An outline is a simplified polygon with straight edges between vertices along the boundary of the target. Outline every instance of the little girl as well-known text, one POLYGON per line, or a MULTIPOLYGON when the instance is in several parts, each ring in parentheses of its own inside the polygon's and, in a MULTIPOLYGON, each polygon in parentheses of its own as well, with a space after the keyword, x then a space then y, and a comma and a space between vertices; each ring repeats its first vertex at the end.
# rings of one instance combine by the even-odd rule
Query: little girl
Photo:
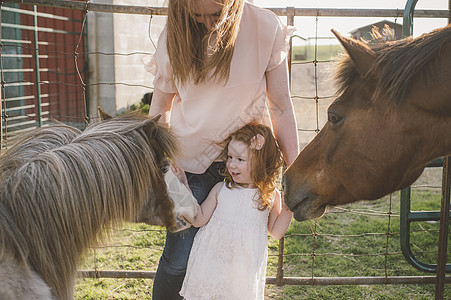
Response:
POLYGON ((264 299, 267 258, 267 231, 276 239, 283 237, 289 226, 293 214, 283 203, 280 194, 276 189, 276 184, 283 162, 282 155, 270 128, 259 124, 251 123, 234 132, 224 141, 226 160, 225 182, 221 182, 214 186, 209 195, 199 208, 199 214, 193 226, 198 227, 203 226, 196 235, 190 254, 186 274, 180 294, 186 299, 264 299))

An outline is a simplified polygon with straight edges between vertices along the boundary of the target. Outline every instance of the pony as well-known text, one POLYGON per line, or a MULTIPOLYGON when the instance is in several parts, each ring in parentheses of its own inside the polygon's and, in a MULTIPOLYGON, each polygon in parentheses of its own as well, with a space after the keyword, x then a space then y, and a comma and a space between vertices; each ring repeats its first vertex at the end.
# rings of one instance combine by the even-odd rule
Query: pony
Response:
MULTIPOLYGON (((158 123, 158 118, 152 119, 135 114, 112 118, 108 117, 105 121, 90 124, 84 131, 62 124, 39 128, 24 135, 0 156, 0 299, 73 299, 77 269, 86 250, 101 241, 109 232, 108 228, 116 228, 124 222, 143 222, 153 225, 166 226, 169 230, 176 231, 186 228, 185 219, 195 220, 198 208, 193 204, 174 203, 169 195, 164 173, 170 160, 175 160, 179 148, 176 137, 163 125, 158 123)), ((191 195, 185 199, 196 200, 191 195)))
POLYGON ((297 221, 301 221, 320 217, 324 214, 326 207, 354 202, 360 200, 374 200, 410 185, 419 177, 428 163, 433 159, 451 154, 451 60, 451 26, 449 25, 414 39, 408 38, 398 41, 382 41, 371 44, 342 36, 336 31, 332 30, 348 54, 338 62, 335 77, 338 84, 338 96, 328 109, 327 113, 328 119, 324 126, 312 141, 303 149, 284 175, 284 198, 287 206, 292 210, 297 221))

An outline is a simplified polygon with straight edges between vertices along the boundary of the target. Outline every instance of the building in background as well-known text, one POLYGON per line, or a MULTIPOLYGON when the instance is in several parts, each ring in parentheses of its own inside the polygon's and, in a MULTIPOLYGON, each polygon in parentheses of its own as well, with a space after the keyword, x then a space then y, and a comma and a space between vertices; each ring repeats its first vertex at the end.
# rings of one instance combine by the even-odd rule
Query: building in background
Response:
POLYGON ((368 41, 372 40, 371 34, 374 27, 378 28, 379 31, 386 40, 397 40, 402 38, 402 25, 388 20, 384 20, 379 22, 367 25, 356 29, 350 32, 353 38, 360 39, 368 40, 368 41), (392 31, 389 33, 383 30, 386 25, 390 27, 392 31))
MULTIPOLYGON (((90 11, 88 15, 88 42, 89 62, 89 102, 91 114, 95 114, 98 106, 102 107, 105 111, 111 114, 119 113, 125 110, 132 104, 138 103, 145 93, 152 91, 153 76, 144 70, 141 60, 144 56, 153 53, 160 33, 166 21, 166 16, 153 16, 117 13, 106 13, 90 11)), ((165 5, 165 0, 91 0, 91 3, 101 3, 105 4, 161 7, 165 5)))

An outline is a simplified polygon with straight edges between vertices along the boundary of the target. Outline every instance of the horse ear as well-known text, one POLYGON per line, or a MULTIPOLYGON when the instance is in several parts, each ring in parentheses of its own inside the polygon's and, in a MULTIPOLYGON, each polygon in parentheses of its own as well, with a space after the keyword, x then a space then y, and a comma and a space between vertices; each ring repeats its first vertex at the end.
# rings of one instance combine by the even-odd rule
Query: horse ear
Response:
POLYGON ((157 115, 157 116, 147 120, 143 128, 144 128, 144 130, 148 136, 152 136, 155 134, 153 134, 155 126, 157 125, 159 120, 161 116, 162 115, 157 115))
POLYGON ((152 121, 156 123, 158 123, 161 117, 160 113, 159 115, 156 116, 152 118, 152 121))
POLYGON ((179 148, 178 143, 176 138, 170 130, 168 125, 158 122, 161 116, 160 115, 146 120, 143 125, 143 129, 147 136, 157 142, 159 146, 159 148, 168 158, 172 158, 176 157, 179 148))
POLYGON ((375 52, 368 46, 364 43, 360 41, 354 39, 342 37, 336 30, 332 29, 332 33, 334 34, 350 56, 351 60, 355 66, 357 70, 361 76, 365 76, 370 70, 377 56, 375 52))
POLYGON ((100 121, 104 121, 105 120, 110 119, 113 117, 107 113, 99 106, 98 107, 98 114, 100 121))

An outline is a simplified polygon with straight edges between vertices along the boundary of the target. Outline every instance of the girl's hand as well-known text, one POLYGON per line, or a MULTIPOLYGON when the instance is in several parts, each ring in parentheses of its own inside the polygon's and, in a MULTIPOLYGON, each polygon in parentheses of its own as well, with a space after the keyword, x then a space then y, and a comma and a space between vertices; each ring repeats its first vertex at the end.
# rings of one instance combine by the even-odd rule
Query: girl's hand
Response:
POLYGON ((290 210, 286 205, 284 199, 284 194, 282 191, 281 196, 282 210, 284 210, 290 212, 291 212, 290 210))

